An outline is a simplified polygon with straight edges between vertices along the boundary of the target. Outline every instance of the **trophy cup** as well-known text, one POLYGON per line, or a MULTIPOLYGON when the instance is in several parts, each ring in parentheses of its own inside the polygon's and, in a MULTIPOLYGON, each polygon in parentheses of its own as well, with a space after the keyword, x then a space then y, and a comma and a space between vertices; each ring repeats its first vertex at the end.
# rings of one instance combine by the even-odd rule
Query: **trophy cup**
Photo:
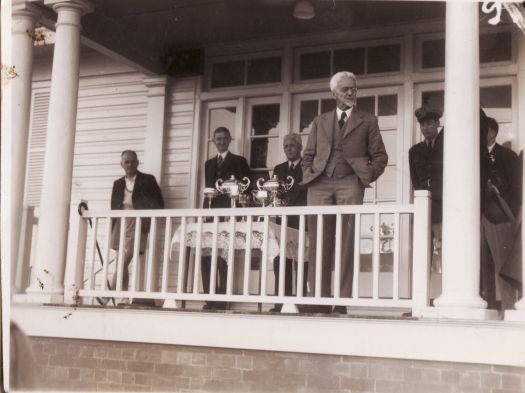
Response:
POLYGON ((291 176, 287 176, 286 181, 281 180, 274 174, 272 178, 265 181, 263 178, 259 178, 256 183, 259 191, 266 191, 267 195, 269 195, 269 199, 271 203, 274 207, 280 206, 284 206, 285 202, 282 197, 285 193, 291 189, 294 184, 294 178, 291 176))
POLYGON ((212 187, 206 187, 205 189, 204 187, 203 193, 204 197, 208 199, 208 207, 211 208, 211 205, 212 199, 219 195, 219 194, 218 190, 212 187))
POLYGON ((240 194, 244 193, 250 184, 250 180, 246 177, 243 178, 243 182, 236 180, 233 174, 229 179, 224 181, 222 179, 218 179, 215 183, 216 189, 221 193, 229 195, 231 200, 231 207, 236 207, 236 201, 240 194))

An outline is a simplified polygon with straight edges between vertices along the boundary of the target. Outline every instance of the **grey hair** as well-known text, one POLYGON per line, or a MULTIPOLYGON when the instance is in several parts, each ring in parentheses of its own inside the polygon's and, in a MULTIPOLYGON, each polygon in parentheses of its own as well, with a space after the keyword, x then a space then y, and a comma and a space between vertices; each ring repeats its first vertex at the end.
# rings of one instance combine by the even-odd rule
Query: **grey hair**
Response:
POLYGON ((121 154, 121 159, 124 155, 128 154, 132 155, 137 159, 138 159, 138 155, 137 155, 136 151, 132 150, 123 150, 121 154))
POLYGON ((329 84, 330 88, 331 91, 334 92, 336 87, 337 87, 338 82, 344 77, 348 77, 352 79, 357 83, 357 81, 356 77, 352 72, 346 71, 340 71, 333 75, 330 80, 329 84))
POLYGON ((302 139, 300 135, 296 133, 290 133, 292 134, 287 134, 284 136, 283 143, 284 145, 287 141, 288 140, 292 140, 298 145, 302 147, 302 139))

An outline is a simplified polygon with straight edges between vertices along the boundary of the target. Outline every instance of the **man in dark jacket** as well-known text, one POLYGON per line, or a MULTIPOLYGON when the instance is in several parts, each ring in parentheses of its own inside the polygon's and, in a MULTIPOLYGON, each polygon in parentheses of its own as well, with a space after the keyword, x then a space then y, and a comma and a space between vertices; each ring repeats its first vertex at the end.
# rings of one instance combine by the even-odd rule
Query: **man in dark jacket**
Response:
MULTIPOLYGON (((296 134, 288 134, 284 137, 283 146, 287 160, 274 168, 273 175, 282 181, 286 181, 289 175, 295 180, 293 185, 284 195, 286 206, 306 206, 307 202, 307 189, 302 183, 302 171, 301 162, 302 140, 300 135, 296 134)), ((293 276, 293 262, 291 258, 286 258, 285 271, 285 296, 291 296, 293 291, 292 274, 293 276)), ((278 294, 279 280, 279 268, 280 256, 275 256, 273 263, 275 278, 275 293, 278 294)), ((299 216, 288 216, 288 227, 299 229, 299 216)), ((307 265, 305 264, 305 271, 303 285, 303 294, 306 294, 307 272, 307 265)), ((276 304, 274 308, 270 309, 271 312, 281 312, 282 304, 276 304)))
MULTIPOLYGON (((131 150, 126 150, 121 153, 121 167, 125 170, 125 175, 114 182, 111 197, 111 209, 115 210, 132 209, 136 210, 149 209, 163 209, 164 203, 159 185, 153 175, 143 173, 138 171, 139 160, 135 151, 131 150)), ((128 289, 129 277, 128 267, 133 257, 135 224, 135 219, 127 219, 126 222, 124 245, 124 255, 123 259, 124 265, 123 272, 122 287, 123 291, 128 289)), ((141 223, 140 254, 144 252, 151 222, 150 218, 144 218, 141 223)), ((114 220, 112 224, 113 232, 113 249, 119 250, 120 238, 120 224, 121 220, 114 220)), ((115 272, 112 282, 112 289, 115 289, 116 278, 117 274, 115 272)))
POLYGON ((499 129, 497 121, 490 117, 486 117, 487 131, 486 139, 480 142, 486 142, 485 171, 485 178, 486 184, 483 184, 485 195, 483 199, 483 213, 481 219, 481 273, 480 288, 481 296, 488 302, 488 308, 494 309, 499 307, 496 301, 499 297, 503 309, 512 307, 516 300, 516 294, 513 288, 500 278, 499 273, 513 246, 514 235, 514 218, 518 213, 521 203, 521 163, 516 153, 495 142, 499 129), (495 217, 490 211, 489 206, 495 193, 499 193, 508 206, 510 215, 505 219, 501 217, 495 217))
POLYGON ((440 110, 422 107, 415 111, 415 115, 420 125, 424 140, 411 147, 409 151, 409 162, 411 179, 414 190, 427 190, 431 191, 431 224, 434 248, 432 263, 433 270, 439 272, 441 267, 441 250, 442 216, 443 174, 443 130, 439 131, 442 113, 440 110))
MULTIPOLYGON (((228 129, 224 127, 218 127, 213 134, 213 142, 217 149, 217 155, 205 162, 205 187, 215 188, 215 184, 218 179, 227 180, 234 174, 236 180, 242 181, 244 177, 250 177, 250 169, 246 160, 244 157, 232 153, 228 150, 231 140, 231 135, 228 129)), ((217 284, 215 293, 220 294, 226 294, 227 278, 227 263, 222 257, 217 257, 217 284)), ((211 256, 203 256, 201 259, 201 268, 204 293, 209 293, 211 262, 211 256)), ((226 194, 220 194, 211 201, 211 208, 227 208, 231 207, 231 202, 230 197, 226 194)), ((228 305, 224 302, 206 302, 203 310, 214 309, 225 309, 228 305)), ((205 201, 204 207, 208 207, 208 203, 205 201)))

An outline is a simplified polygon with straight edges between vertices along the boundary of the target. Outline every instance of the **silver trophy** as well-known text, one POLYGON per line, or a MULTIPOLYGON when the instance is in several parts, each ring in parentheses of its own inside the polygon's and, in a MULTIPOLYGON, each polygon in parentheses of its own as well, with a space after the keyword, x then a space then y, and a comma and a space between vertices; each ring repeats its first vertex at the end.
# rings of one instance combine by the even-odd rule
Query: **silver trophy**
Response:
POLYGON ((234 175, 230 175, 232 176, 227 180, 218 179, 215 183, 216 189, 221 193, 229 195, 231 200, 231 207, 236 207, 236 202, 240 195, 244 193, 248 188, 250 184, 249 178, 245 177, 243 178, 243 182, 236 180, 234 175))
POLYGON ((262 177, 257 180, 257 187, 259 191, 266 191, 270 202, 274 207, 280 206, 284 206, 285 204, 284 194, 292 188, 295 182, 293 176, 287 176, 285 181, 281 180, 274 174, 272 178, 265 181, 262 177))

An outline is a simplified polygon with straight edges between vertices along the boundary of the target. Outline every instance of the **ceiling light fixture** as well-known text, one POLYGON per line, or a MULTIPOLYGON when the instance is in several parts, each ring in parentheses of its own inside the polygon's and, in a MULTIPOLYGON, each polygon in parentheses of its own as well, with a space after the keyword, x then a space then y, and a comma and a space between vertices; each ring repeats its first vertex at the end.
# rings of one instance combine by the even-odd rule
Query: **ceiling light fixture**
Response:
POLYGON ((314 8, 311 2, 309 1, 303 0, 298 2, 297 2, 294 9, 293 16, 298 19, 307 20, 314 18, 315 14, 314 8))

